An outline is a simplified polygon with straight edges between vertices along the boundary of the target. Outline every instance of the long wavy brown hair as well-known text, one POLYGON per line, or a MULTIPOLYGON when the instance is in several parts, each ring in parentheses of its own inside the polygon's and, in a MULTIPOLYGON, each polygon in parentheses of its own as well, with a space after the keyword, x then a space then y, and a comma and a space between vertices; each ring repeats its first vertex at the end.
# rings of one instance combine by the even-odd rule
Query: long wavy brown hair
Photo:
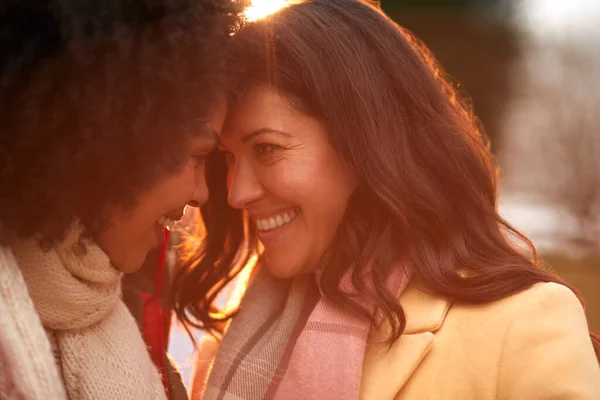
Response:
MULTIPOLYGON (((353 312, 374 319, 365 304, 374 304, 393 327, 390 340, 397 338, 405 328, 405 315, 397 300, 386 288, 385 282, 391 271, 404 265, 411 267, 417 279, 430 289, 456 302, 485 303, 501 299, 524 290, 539 282, 565 282, 538 264, 534 244, 499 215, 497 209, 497 170, 486 139, 468 104, 462 100, 429 51, 408 31, 397 25, 376 8, 358 0, 316 0, 290 6, 262 20, 246 24, 234 38, 230 60, 233 71, 231 105, 233 109, 250 86, 267 83, 278 89, 290 103, 325 123, 332 144, 358 176, 359 187, 350 200, 321 281, 324 294, 353 312), (358 296, 351 296, 340 289, 340 277, 350 270, 358 296), (367 282, 363 270, 368 265, 373 266, 372 282, 367 282)), ((226 170, 223 155, 216 153, 209 162, 207 172, 211 198, 202 211, 204 237, 200 248, 190 254, 176 281, 174 301, 179 318, 188 324, 216 332, 233 313, 221 313, 213 306, 217 294, 248 262, 258 251, 258 241, 242 211, 232 209, 227 203, 226 170)), ((599 337, 592 335, 596 350, 600 348, 599 337)))

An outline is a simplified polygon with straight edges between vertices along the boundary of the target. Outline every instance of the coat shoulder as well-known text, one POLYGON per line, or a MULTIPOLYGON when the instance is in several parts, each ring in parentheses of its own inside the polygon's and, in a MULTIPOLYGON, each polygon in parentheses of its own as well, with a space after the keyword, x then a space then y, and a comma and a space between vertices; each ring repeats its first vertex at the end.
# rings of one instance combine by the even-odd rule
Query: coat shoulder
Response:
POLYGON ((520 307, 527 303, 537 307, 556 306, 563 308, 568 308, 574 311, 579 310, 583 311, 583 306, 573 291, 567 287, 561 284, 553 282, 546 282, 536 284, 525 290, 507 298, 511 304, 520 307))
MULTIPOLYGON (((433 335, 431 346, 396 398, 450 399, 475 398, 481 399, 554 398, 571 398, 594 399, 600 398, 600 372, 590 338, 583 308, 574 292, 567 287, 556 283, 540 283, 513 295, 486 304, 450 303, 441 324, 431 331, 433 335)), ((439 309, 424 304, 439 304, 433 301, 424 302, 410 301, 423 306, 414 308, 411 312, 424 313, 439 309)), ((407 343, 407 339, 420 334, 421 330, 415 330, 399 339, 407 343)))
MULTIPOLYGON (((566 286, 553 282, 537 283, 525 290, 495 301, 483 304, 470 304, 455 302, 451 305, 448 313, 450 317, 466 314, 479 314, 477 321, 480 325, 489 320, 497 321, 500 316, 505 314, 506 318, 500 319, 506 324, 510 324, 520 317, 526 316, 526 319, 533 323, 540 317, 558 318, 575 316, 585 319, 585 314, 582 304, 574 292, 566 286)), ((528 321, 518 321, 523 324, 528 321)))
POLYGON ((593 347, 583 306, 573 291, 566 286, 554 283, 545 283, 537 285, 519 294, 515 299, 514 315, 505 331, 502 356, 498 368, 498 391, 507 398, 563 398, 596 399, 600 398, 600 368, 593 347))

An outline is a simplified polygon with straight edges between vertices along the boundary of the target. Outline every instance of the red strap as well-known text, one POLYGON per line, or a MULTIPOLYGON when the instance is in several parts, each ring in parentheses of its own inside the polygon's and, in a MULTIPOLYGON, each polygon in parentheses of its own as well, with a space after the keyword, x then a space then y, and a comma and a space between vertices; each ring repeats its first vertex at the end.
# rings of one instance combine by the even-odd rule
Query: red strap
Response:
POLYGON ((171 232, 167 229, 164 230, 165 238, 161 245, 158 263, 158 265, 155 283, 155 296, 159 297, 162 293, 166 268, 167 255, 169 243, 171 232))
POLYGON ((159 369, 163 377, 163 382, 167 396, 170 397, 170 389, 167 374, 166 357, 164 352, 167 345, 166 340, 164 311, 160 301, 164 283, 164 278, 166 270, 166 261, 170 236, 170 231, 165 228, 165 239, 161 245, 153 294, 146 293, 142 293, 142 300, 144 305, 143 314, 143 329, 145 342, 150 348, 152 360, 159 369))

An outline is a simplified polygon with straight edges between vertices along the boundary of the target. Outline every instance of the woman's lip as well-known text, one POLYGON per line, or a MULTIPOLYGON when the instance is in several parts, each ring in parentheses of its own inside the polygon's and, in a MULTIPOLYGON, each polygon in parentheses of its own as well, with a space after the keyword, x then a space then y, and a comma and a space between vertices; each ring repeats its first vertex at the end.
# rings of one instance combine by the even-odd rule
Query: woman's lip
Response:
POLYGON ((165 228, 161 225, 157 223, 155 223, 155 230, 157 242, 156 245, 160 244, 161 243, 165 240, 166 237, 164 232, 165 228))
POLYGON ((164 216, 169 218, 173 220, 174 221, 178 221, 182 219, 184 215, 184 212, 182 211, 178 211, 176 212, 172 212, 167 214, 163 214, 164 216))
POLYGON ((288 224, 283 225, 283 226, 268 230, 256 230, 257 235, 261 241, 262 240, 267 239, 276 235, 289 226, 289 224, 288 224))
POLYGON ((267 219, 274 216, 285 213, 286 212, 290 212, 295 211, 301 209, 297 206, 290 206, 292 207, 288 207, 272 211, 264 212, 257 213, 248 211, 248 216, 249 214, 250 218, 254 220, 259 219, 267 219))
POLYGON ((257 235, 261 241, 273 239, 278 236, 288 228, 293 225, 296 220, 300 214, 298 211, 298 214, 288 222, 280 226, 271 229, 263 230, 256 228, 257 235))

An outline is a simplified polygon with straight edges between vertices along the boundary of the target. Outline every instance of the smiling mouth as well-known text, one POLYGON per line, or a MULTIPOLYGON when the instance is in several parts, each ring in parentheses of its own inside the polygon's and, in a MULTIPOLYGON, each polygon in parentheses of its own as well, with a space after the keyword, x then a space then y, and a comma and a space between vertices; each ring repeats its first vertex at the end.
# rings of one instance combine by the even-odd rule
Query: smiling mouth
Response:
POLYGON ((284 226, 289 223, 297 217, 300 213, 300 209, 298 208, 291 211, 287 211, 282 213, 276 214, 268 218, 255 219, 255 223, 258 231, 264 232, 276 229, 284 226))
POLYGON ((176 219, 166 216, 161 216, 156 222, 164 228, 171 230, 175 228, 176 224, 182 218, 180 217, 176 219))

